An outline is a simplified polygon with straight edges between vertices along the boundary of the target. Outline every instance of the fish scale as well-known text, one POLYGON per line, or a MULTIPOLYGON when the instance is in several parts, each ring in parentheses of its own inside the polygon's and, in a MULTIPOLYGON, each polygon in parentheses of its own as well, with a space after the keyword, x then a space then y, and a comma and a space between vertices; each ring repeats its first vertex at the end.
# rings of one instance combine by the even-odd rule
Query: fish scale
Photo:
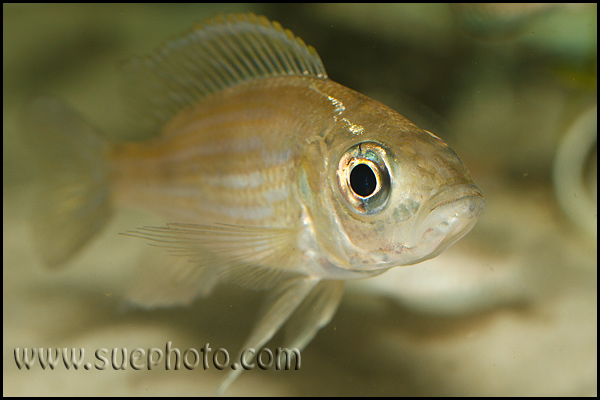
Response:
POLYGON ((295 183, 301 148, 293 143, 301 142, 303 134, 307 139, 318 126, 303 131, 299 116, 306 116, 314 106, 314 97, 320 96, 301 84, 308 78, 297 78, 301 82, 290 84, 290 78, 276 80, 269 85, 248 84, 247 92, 264 100, 249 108, 247 99, 239 93, 244 88, 210 97, 198 105, 178 116, 165 129, 162 135, 152 141, 143 143, 128 143, 114 149, 112 159, 115 176, 115 194, 117 203, 123 206, 133 206, 153 211, 166 214, 163 203, 169 203, 168 217, 176 221, 184 220, 202 224, 217 222, 279 227, 298 222, 301 211, 300 199, 291 196, 295 183), (294 90, 308 92, 297 96, 307 98, 306 106, 288 101, 294 90), (154 187, 151 191, 138 189, 140 183, 154 187), (222 184, 233 180, 245 183, 239 186, 222 184), (308 111, 290 116, 300 108, 308 111))

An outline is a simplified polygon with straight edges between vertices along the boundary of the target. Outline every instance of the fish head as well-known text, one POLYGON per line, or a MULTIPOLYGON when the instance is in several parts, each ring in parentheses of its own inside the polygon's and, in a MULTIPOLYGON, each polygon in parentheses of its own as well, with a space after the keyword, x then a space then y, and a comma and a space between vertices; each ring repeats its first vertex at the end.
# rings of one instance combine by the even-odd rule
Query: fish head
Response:
POLYGON ((454 151, 442 140, 430 132, 421 129, 396 112, 373 100, 364 102, 343 120, 339 118, 334 129, 326 136, 322 146, 323 164, 314 161, 313 168, 324 167, 324 174, 312 174, 322 181, 312 186, 323 188, 315 197, 319 199, 310 203, 319 210, 311 210, 319 243, 327 252, 332 263, 352 270, 370 272, 383 270, 397 266, 414 264, 436 256, 469 232, 483 212, 484 200, 482 193, 472 180, 467 169, 454 151))

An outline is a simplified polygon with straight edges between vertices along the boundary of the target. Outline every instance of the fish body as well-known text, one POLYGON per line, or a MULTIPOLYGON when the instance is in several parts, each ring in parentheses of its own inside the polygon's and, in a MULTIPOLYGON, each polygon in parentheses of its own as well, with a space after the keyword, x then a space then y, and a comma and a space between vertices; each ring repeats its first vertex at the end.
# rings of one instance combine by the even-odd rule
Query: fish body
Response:
MULTIPOLYGON (((352 250, 335 238, 341 231, 353 237, 353 229, 361 229, 360 236, 371 235, 391 224, 400 224, 420 202, 448 186, 457 198, 462 194, 480 198, 465 169, 452 151, 439 139, 423 131, 389 108, 332 81, 309 77, 279 77, 244 83, 218 93, 184 111, 167 124, 159 137, 144 143, 131 143, 117 146, 111 155, 114 173, 115 201, 123 205, 142 207, 164 216, 170 221, 185 221, 198 224, 218 223, 245 226, 285 227, 294 233, 289 243, 298 243, 303 235, 314 235, 313 248, 290 250, 287 267, 301 273, 311 268, 302 261, 308 252, 327 254, 320 263, 344 267, 343 278, 350 277, 349 270, 356 270, 356 277, 364 277, 366 272, 384 268, 420 261, 413 255, 398 261, 380 249, 399 241, 398 228, 389 229, 391 237, 372 240, 367 248, 352 250), (425 186, 424 174, 434 178, 423 193, 397 193, 398 198, 414 195, 399 208, 389 207, 389 215, 376 222, 357 220, 334 196, 327 196, 327 188, 336 191, 337 158, 347 149, 366 140, 378 144, 390 159, 391 173, 409 183, 414 176, 425 186), (399 153, 390 157, 393 150, 399 153)), ((330 271, 312 271, 324 278, 339 279, 334 268, 330 271)), ((401 251, 407 252, 417 244, 403 240, 401 251)), ((410 185, 413 192, 420 185, 410 185)), ((431 254, 427 248, 423 256, 431 254)), ((447 201, 445 196, 439 202, 447 201)))
MULTIPOLYGON (((303 348, 331 318, 342 296, 344 280, 376 276, 395 266, 414 264, 435 256, 466 234, 483 212, 484 199, 461 160, 440 138, 419 128, 389 107, 330 80, 316 52, 288 31, 262 17, 249 14, 218 16, 157 50, 153 55, 134 60, 125 72, 131 75, 138 105, 159 133, 145 142, 106 144, 98 138, 83 118, 55 100, 41 99, 33 107, 28 130, 46 132, 46 142, 36 144, 41 158, 59 165, 46 168, 50 175, 38 208, 41 222, 36 229, 41 254, 49 265, 60 265, 87 242, 108 219, 113 208, 127 206, 149 210, 165 218, 166 226, 140 228, 127 233, 184 256, 164 266, 165 275, 148 277, 157 287, 153 301, 160 305, 161 285, 178 287, 165 302, 184 303, 209 292, 220 279, 270 291, 265 310, 244 346, 257 348, 265 344, 286 321, 291 335, 288 347, 303 348), (70 149, 57 150, 56 143, 69 143, 70 149)), ((242 370, 234 370, 221 387, 222 391, 242 370)))

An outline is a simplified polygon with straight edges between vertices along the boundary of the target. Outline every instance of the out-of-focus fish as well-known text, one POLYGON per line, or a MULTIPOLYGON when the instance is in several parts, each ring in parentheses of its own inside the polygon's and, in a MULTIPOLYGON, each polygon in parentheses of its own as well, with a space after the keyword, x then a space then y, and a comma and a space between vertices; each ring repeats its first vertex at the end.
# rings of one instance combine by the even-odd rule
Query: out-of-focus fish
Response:
MULTIPOLYGON (((317 52, 276 23, 249 13, 216 17, 175 40, 170 41, 149 56, 135 60, 127 68, 139 104, 160 134, 147 142, 108 144, 98 137, 85 120, 56 100, 40 99, 34 103, 27 122, 41 159, 47 163, 44 195, 39 196, 35 231, 37 245, 47 265, 60 266, 108 221, 113 206, 134 206, 155 212, 171 223, 164 226, 141 228, 129 234, 186 255, 192 262, 167 264, 163 275, 146 277, 170 292, 164 303, 188 302, 198 295, 207 293, 218 280, 227 280, 258 289, 271 289, 266 308, 244 347, 261 348, 287 321, 291 339, 287 347, 302 349, 332 317, 342 295, 344 280, 375 276, 393 267, 414 264, 435 256, 468 233, 482 213, 485 201, 460 159, 440 138, 419 128, 387 106, 329 80, 317 52)), ((224 390, 242 369, 232 371, 220 390, 224 390)), ((153 294, 157 304, 162 302, 159 289, 153 294)))

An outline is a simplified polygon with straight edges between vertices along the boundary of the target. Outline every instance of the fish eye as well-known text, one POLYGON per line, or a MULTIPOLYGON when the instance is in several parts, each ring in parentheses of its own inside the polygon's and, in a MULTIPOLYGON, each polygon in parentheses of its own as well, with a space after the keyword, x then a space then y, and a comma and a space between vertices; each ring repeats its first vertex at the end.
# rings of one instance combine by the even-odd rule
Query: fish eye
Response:
POLYGON ((390 177, 386 163, 386 151, 381 145, 371 142, 364 142, 349 148, 342 156, 339 162, 337 171, 338 189, 343 198, 352 211, 361 215, 378 213, 385 205, 389 196, 390 186, 390 177))
POLYGON ((359 163, 352 168, 349 179, 350 185, 351 190, 356 194, 361 197, 367 197, 371 195, 375 190, 377 186, 377 178, 375 174, 369 165, 365 163, 359 163))

